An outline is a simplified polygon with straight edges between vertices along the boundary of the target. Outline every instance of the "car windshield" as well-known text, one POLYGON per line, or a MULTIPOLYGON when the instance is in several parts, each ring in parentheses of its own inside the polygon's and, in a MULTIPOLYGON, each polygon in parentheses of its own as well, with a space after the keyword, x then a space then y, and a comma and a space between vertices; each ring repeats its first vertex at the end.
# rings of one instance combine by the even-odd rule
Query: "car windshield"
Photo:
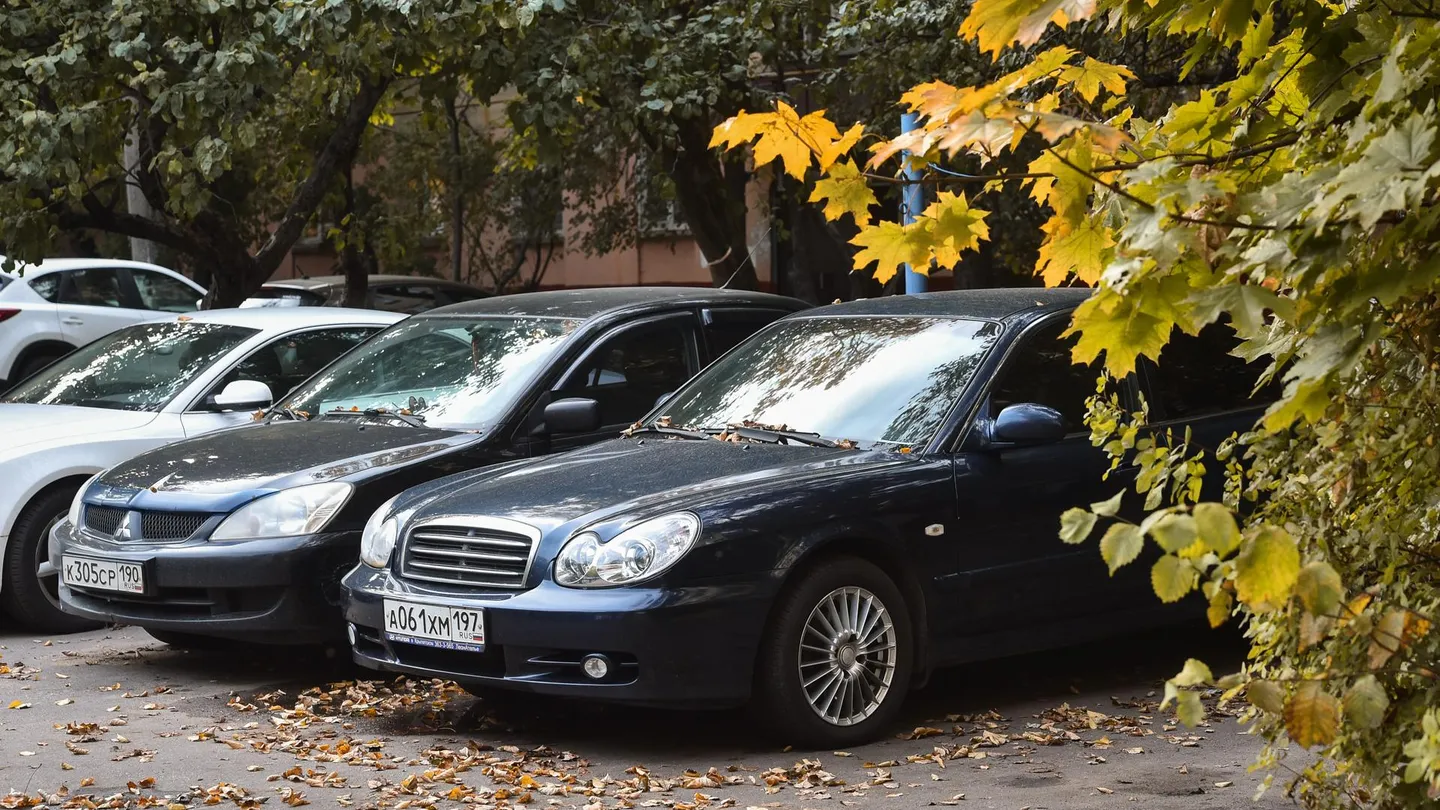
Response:
POLYGON ((253 308, 315 306, 323 305, 326 299, 324 295, 312 291, 295 288, 266 286, 258 290, 240 304, 240 308, 253 308))
POLYGON ((0 402, 80 406, 120 410, 157 411, 164 407, 184 388, 220 358, 259 331, 248 327, 188 321, 176 321, 129 326, 82 347, 0 397, 0 402))
POLYGON ((809 317, 775 323, 709 367, 672 398, 650 424, 709 430, 748 423, 760 427, 815 434, 836 441, 848 440, 859 446, 921 446, 931 439, 1000 332, 997 324, 965 318, 891 317, 809 317))
POLYGON ((278 408, 317 416, 336 411, 407 411, 429 426, 479 430, 499 418, 580 321, 545 317, 432 316, 412 318, 385 331, 332 365, 281 402, 278 408))

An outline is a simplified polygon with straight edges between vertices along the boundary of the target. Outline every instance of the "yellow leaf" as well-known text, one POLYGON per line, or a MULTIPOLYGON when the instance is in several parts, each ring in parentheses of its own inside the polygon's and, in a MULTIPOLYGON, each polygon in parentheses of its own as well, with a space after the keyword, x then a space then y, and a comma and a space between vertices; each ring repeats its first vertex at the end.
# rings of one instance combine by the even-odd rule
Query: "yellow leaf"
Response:
POLYGON ((815 111, 802 117, 791 107, 783 102, 777 102, 773 113, 749 113, 742 111, 715 128, 710 143, 710 147, 723 146, 728 149, 754 141, 754 157, 757 167, 780 159, 786 173, 797 179, 803 179, 813 157, 821 157, 832 151, 831 161, 849 147, 835 148, 849 138, 851 146, 864 131, 853 129, 842 139, 834 124, 825 118, 824 110, 815 111))
POLYGON ((994 157, 1011 144, 1017 131, 1015 116, 989 117, 983 111, 976 110, 948 121, 936 130, 936 145, 950 155, 960 152, 973 152, 986 159, 994 157))
POLYGON ((905 226, 891 221, 883 221, 863 227, 851 240, 851 244, 864 248, 854 255, 854 269, 861 270, 872 264, 876 265, 874 276, 877 281, 883 284, 889 281, 902 265, 908 265, 922 274, 928 274, 929 248, 928 237, 920 223, 905 226))
POLYGON ((1261 680, 1252 680, 1246 686, 1246 699, 1253 705, 1267 712, 1278 714, 1284 712, 1285 698, 1283 690, 1280 686, 1272 682, 1261 680))
POLYGON ((1345 594, 1339 575, 1332 566, 1322 561, 1316 561, 1307 565, 1300 571, 1296 585, 1296 592, 1306 610, 1313 615, 1335 615, 1345 594))
POLYGON ((1102 537, 1100 544, 1101 556, 1107 564, 1111 575, 1117 570, 1135 559, 1143 548, 1143 536, 1138 527, 1127 523, 1115 523, 1110 526, 1102 537))
POLYGON ((1371 729, 1377 728, 1383 721, 1385 713, 1389 706, 1389 697, 1374 675, 1367 674, 1356 680, 1344 696, 1342 701, 1345 717, 1352 723, 1362 728, 1371 729))
POLYGON ((1140 306, 1133 294, 1122 295, 1108 289, 1102 289, 1079 305, 1067 335, 1078 332, 1080 336, 1072 350, 1072 358, 1076 363, 1089 364, 1103 353, 1106 367, 1115 377, 1123 377, 1134 370, 1137 358, 1142 355, 1155 359, 1168 340, 1174 321, 1152 314, 1153 308, 1140 306))
POLYGON ((1180 721, 1187 726, 1193 728, 1199 726, 1204 719, 1205 711, 1198 692, 1190 691, 1184 691, 1178 694, 1178 701, 1176 712, 1180 721))
POLYGON ((1210 598, 1207 610, 1207 617, 1212 628, 1218 628, 1228 620, 1233 606, 1233 598, 1228 590, 1218 588, 1210 598))
POLYGON ((1231 511, 1220 503, 1201 503, 1194 506, 1193 513, 1200 538, 1208 548, 1222 558, 1227 556, 1238 547, 1241 541, 1241 534, 1231 511))
POLYGON ((1409 645, 1415 643, 1428 634, 1432 626, 1431 620, 1411 611, 1406 611, 1404 625, 1402 644, 1409 645))
POLYGON ((1371 634, 1371 641, 1368 654, 1368 664, 1371 669, 1378 669, 1384 666, 1394 654, 1400 650, 1404 643, 1404 629, 1406 610, 1392 609, 1385 612, 1371 634))
POLYGON ((1308 423, 1317 421, 1332 402, 1323 380, 1312 379, 1292 382, 1288 385, 1283 398, 1273 404, 1265 415, 1263 425, 1267 431, 1278 433, 1287 428, 1298 419, 1308 423))
POLYGON ((1168 554, 1161 557, 1152 568, 1151 577, 1152 586, 1157 596, 1165 603, 1175 603, 1195 589, 1197 577, 1197 571, 1185 561, 1173 555, 1168 554))
POLYGON ((931 250, 935 261, 942 266, 951 267, 959 262, 961 252, 978 248, 980 240, 989 238, 988 226, 983 221, 988 212, 970 208, 965 197, 951 192, 941 191, 937 197, 922 213, 922 217, 932 222, 927 231, 931 238, 931 250))
POLYGON ((1192 658, 1187 660, 1181 672, 1171 680, 1178 686, 1185 687, 1199 686, 1210 683, 1214 680, 1212 672, 1204 662, 1192 658))
POLYGON ((864 125, 857 122, 838 139, 823 147, 818 158, 819 167, 821 171, 827 171, 835 164, 838 159, 856 145, 864 134, 864 125))
POLYGON ((849 213, 858 225, 869 221, 869 207, 878 202, 866 179, 852 162, 844 161, 833 165, 824 179, 818 180, 809 198, 810 202, 826 201, 822 212, 827 220, 837 220, 849 213))
POLYGON ((1305 681, 1298 687, 1285 706, 1284 713, 1286 730, 1292 740, 1304 747, 1309 748, 1318 745, 1327 745, 1334 740, 1338 727, 1340 705, 1336 698, 1324 691, 1322 683, 1318 681, 1305 681))
MULTIPOLYGON (((1107 250, 1115 244, 1108 229, 1099 224, 1098 217, 1085 216, 1079 225, 1060 236, 1049 236, 1041 246, 1035 270, 1047 287, 1058 287, 1073 275, 1081 282, 1091 286, 1098 283, 1105 264, 1107 250)), ((1049 235, 1058 215, 1041 228, 1049 235)))
POLYGON ((1272 526, 1264 526, 1244 544, 1236 560, 1235 586, 1239 600, 1256 612, 1268 612, 1280 608, 1289 597, 1299 575, 1300 567, 1299 550, 1293 538, 1283 529, 1272 526))
POLYGON ((1036 43, 1052 21, 1063 29, 1071 22, 1089 19, 1095 13, 1096 0, 976 0, 959 30, 962 36, 975 39, 982 51, 995 55, 1013 43, 1027 47, 1036 43))
POLYGON ((1115 95, 1125 94, 1126 81, 1135 78, 1135 74, 1124 66, 1101 62, 1087 56, 1081 65, 1064 67, 1057 76, 1057 85, 1070 86, 1087 102, 1093 102, 1102 87, 1115 95))

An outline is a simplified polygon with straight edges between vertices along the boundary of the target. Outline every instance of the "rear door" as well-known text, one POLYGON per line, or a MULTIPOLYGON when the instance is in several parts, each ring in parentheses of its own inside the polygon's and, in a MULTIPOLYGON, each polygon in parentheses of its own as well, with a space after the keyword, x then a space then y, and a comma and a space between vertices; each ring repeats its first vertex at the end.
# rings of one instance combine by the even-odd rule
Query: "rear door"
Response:
POLYGON ((56 305, 62 331, 68 341, 77 346, 81 346, 123 327, 157 317, 156 313, 141 308, 131 284, 128 270, 102 267, 62 271, 56 305))
POLYGON ((166 274, 141 268, 136 268, 129 271, 141 307, 149 311, 168 313, 181 313, 192 312, 197 309, 203 294, 188 284, 166 274))

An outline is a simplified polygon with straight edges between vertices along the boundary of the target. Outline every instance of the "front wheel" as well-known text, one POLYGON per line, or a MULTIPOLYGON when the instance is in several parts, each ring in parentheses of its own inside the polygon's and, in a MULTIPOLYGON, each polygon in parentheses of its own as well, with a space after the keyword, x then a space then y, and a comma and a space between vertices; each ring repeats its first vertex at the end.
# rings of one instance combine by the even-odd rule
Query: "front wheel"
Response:
POLYGON ((756 705, 765 721, 785 740, 821 748, 846 746, 875 738, 894 720, 908 691, 914 657, 913 633, 907 604, 893 581, 881 569, 861 559, 845 557, 824 562, 783 594, 761 647, 756 674, 756 705))
POLYGON ((101 623, 65 613, 60 609, 58 573, 42 577, 38 571, 40 564, 48 560, 50 530, 64 518, 76 491, 63 488, 46 492, 26 506, 15 523, 4 554, 3 587, 0 591, 0 605, 16 621, 28 630, 51 633, 71 633, 103 627, 101 623))

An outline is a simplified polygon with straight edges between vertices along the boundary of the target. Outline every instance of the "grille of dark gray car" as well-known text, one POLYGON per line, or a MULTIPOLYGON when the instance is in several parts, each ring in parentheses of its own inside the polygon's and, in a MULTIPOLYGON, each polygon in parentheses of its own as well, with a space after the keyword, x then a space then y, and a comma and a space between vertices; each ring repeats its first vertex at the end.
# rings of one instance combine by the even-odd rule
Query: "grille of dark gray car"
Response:
POLYGON ((146 511, 141 513, 141 537, 146 540, 181 540, 189 537, 199 530, 209 517, 209 513, 157 511, 146 511))
POLYGON ((523 589, 531 558, 533 542, 528 535, 489 528, 480 528, 458 525, 426 524, 409 531, 404 552, 402 572, 406 578, 435 582, 507 589, 523 589))
POLYGON ((84 524, 86 528, 93 532, 106 536, 113 535, 124 518, 127 510, 122 508, 86 505, 84 512, 84 524))

